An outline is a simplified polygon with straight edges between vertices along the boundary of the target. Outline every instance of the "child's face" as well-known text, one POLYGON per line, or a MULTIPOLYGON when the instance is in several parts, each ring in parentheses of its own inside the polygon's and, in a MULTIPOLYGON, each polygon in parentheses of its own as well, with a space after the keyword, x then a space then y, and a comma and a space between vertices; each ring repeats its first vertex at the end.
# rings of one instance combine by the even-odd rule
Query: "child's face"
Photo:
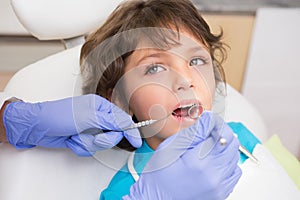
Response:
POLYGON ((177 109, 181 107, 187 107, 196 104, 200 104, 207 110, 211 110, 215 88, 215 82, 211 57, 209 52, 203 43, 187 32, 183 30, 180 37, 179 44, 167 50, 163 50, 156 48, 146 48, 144 43, 139 45, 139 49, 134 51, 127 60, 125 68, 125 73, 124 78, 125 84, 125 93, 128 99, 130 112, 135 115, 138 121, 153 119, 159 119, 168 116, 165 119, 150 126, 141 128, 141 132, 146 139, 149 146, 155 149, 164 139, 174 134, 182 129, 192 125, 196 120, 189 117, 182 113, 182 117, 171 114, 177 109))

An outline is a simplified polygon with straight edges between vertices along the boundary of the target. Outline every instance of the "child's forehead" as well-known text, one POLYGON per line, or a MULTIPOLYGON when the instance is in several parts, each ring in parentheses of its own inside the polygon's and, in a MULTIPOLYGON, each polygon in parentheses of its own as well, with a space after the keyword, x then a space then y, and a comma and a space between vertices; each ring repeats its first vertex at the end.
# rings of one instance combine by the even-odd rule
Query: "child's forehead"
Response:
POLYGON ((193 34, 189 31, 184 28, 182 28, 177 31, 170 29, 161 29, 161 33, 155 32, 151 32, 144 34, 140 35, 136 38, 137 44, 135 51, 136 50, 150 49, 160 51, 167 51, 171 49, 179 49, 177 48, 192 49, 196 50, 199 49, 203 49, 208 50, 208 47, 204 44, 200 38, 198 38, 193 34), (171 35, 170 32, 174 32, 171 35))
POLYGON ((191 55, 197 53, 202 53, 209 54, 209 53, 206 47, 197 45, 184 45, 178 44, 180 45, 173 46, 167 49, 163 49, 156 47, 145 47, 137 48, 133 53, 134 56, 138 55, 141 57, 151 57, 149 56, 155 57, 159 57, 163 55, 172 55, 185 56, 191 55))

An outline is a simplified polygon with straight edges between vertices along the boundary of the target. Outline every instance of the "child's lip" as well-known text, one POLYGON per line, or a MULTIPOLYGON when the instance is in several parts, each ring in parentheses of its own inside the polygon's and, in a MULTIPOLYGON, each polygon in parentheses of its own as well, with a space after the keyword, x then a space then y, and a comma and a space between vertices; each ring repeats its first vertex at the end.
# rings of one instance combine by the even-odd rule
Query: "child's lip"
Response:
POLYGON ((201 102, 199 100, 195 99, 188 99, 186 100, 182 100, 177 104, 175 105, 173 111, 181 107, 192 106, 193 104, 200 105, 201 105, 201 102))

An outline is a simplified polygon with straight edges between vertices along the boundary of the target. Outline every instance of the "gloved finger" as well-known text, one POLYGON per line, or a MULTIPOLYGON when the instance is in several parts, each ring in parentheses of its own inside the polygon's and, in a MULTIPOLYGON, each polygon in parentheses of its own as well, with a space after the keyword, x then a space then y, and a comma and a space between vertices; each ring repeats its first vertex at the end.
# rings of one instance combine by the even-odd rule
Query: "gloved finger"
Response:
POLYGON ((59 148, 67 148, 66 143, 65 145, 65 141, 69 138, 65 136, 59 137, 54 137, 44 136, 43 139, 36 143, 36 145, 44 147, 59 148))
POLYGON ((207 136, 206 140, 203 143, 202 150, 201 148, 201 153, 202 157, 204 157, 210 153, 210 151, 214 151, 214 153, 218 154, 227 149, 223 147, 226 146, 232 142, 232 140, 235 140, 235 138, 232 130, 224 120, 219 116, 213 113, 209 112, 205 113, 202 114, 209 115, 201 121, 202 126, 206 126, 206 131, 207 131, 205 135, 207 136))
POLYGON ((123 136, 122 132, 107 132, 109 133, 104 133, 96 135, 94 138, 93 143, 99 147, 99 148, 104 149, 109 149, 115 146, 120 142, 123 137, 123 136))
MULTIPOLYGON (((227 159, 225 162, 221 163, 217 160, 216 165, 221 166, 219 167, 223 167, 223 171, 221 175, 224 179, 225 179, 231 176, 238 166, 239 157, 239 152, 237 151, 234 155, 234 156, 231 160, 227 159)), ((212 158, 215 159, 219 159, 217 158, 212 158)))
POLYGON ((236 139, 235 135, 234 137, 234 132, 232 130, 227 124, 228 123, 224 123, 220 131, 221 133, 218 139, 218 141, 221 146, 224 145, 225 145, 232 142, 232 141, 236 139), (222 140, 224 141, 221 141, 222 140))
POLYGON ((79 143, 74 140, 73 140, 68 137, 55 137, 57 138, 49 137, 45 136, 41 142, 37 145, 44 147, 59 148, 68 148, 72 150, 76 155, 81 156, 92 156, 95 152, 88 151, 88 150, 80 144, 82 144, 81 140, 79 143))
POLYGON ((88 151, 87 149, 79 144, 75 141, 71 139, 69 140, 67 140, 66 143, 67 147, 73 151, 76 155, 84 157, 92 156, 95 152, 88 151))
POLYGON ((238 162, 239 156, 238 148, 239 144, 236 138, 229 144, 225 146, 220 145, 219 143, 215 143, 214 137, 210 137, 205 140, 193 148, 188 151, 186 151, 184 155, 181 157, 188 156, 192 156, 196 157, 201 160, 202 160, 206 159, 209 155, 211 162, 215 165, 221 166, 228 165, 228 163, 232 163, 233 159, 236 164, 238 162), (192 155, 196 153, 196 156, 192 155), (223 148, 223 150, 219 149, 223 148))
POLYGON ((155 160, 156 165, 162 167, 172 163, 190 149, 194 148, 200 144, 202 145, 202 151, 204 151, 204 157, 207 155, 216 143, 212 137, 206 137, 214 128, 214 114, 210 112, 206 112, 202 114, 201 118, 196 121, 193 125, 180 131, 164 140, 158 147, 153 157, 158 157, 155 160))
MULTIPOLYGON (((181 150, 183 149, 187 149, 192 148, 196 146, 200 143, 209 138, 210 138, 211 142, 210 140, 211 145, 209 145, 210 149, 214 146, 214 144, 218 142, 221 137, 224 125, 226 128, 226 123, 224 122, 222 118, 211 112, 207 111, 205 111, 197 121, 191 126, 178 132, 178 133, 170 137, 165 140, 159 145, 158 149, 163 148, 168 145, 171 144, 181 150)), ((231 129, 230 130, 232 133, 231 129)))
POLYGON ((226 164, 233 161, 231 160, 239 160, 239 143, 237 139, 235 138, 232 139, 231 143, 225 145, 217 144, 212 151, 211 155, 212 154, 215 160, 216 164, 222 165, 220 164, 223 164, 221 163, 226 164))
MULTIPOLYGON (((226 144, 221 144, 220 140, 220 136, 216 137, 212 135, 210 136, 201 143, 199 149, 199 158, 202 159, 209 155, 217 155, 219 156, 226 155, 225 153, 221 153, 225 151, 230 152, 234 151, 234 148, 232 151, 231 149, 238 146, 237 144, 232 143, 233 141, 236 143, 236 141, 233 140, 236 139, 233 135, 233 133, 226 131, 222 130, 226 133, 222 135, 222 139, 226 140, 227 141, 226 144)), ((228 154, 231 155, 233 154, 228 154)))
POLYGON ((210 153, 211 151, 213 152, 212 154, 222 155, 220 154, 224 151, 229 151, 229 149, 234 148, 238 148, 239 144, 238 141, 234 135, 232 131, 226 123, 222 124, 224 125, 218 126, 218 130, 214 130, 210 137, 209 137, 203 142, 203 146, 201 150, 201 154, 203 158, 204 157, 210 153), (215 134, 213 134, 217 132, 219 133, 215 134), (225 144, 224 142, 225 140, 225 144))
POLYGON ((107 99, 100 98, 102 103, 101 104, 98 109, 96 114, 98 119, 98 124, 99 128, 106 130, 122 130, 128 127, 133 124, 133 122, 131 116, 120 108, 112 103, 106 100, 107 99))
POLYGON ((201 127, 200 121, 196 121, 194 125, 188 128, 184 129, 177 133, 171 136, 166 139, 159 145, 151 159, 152 160, 151 169, 159 169, 169 165, 175 162, 179 157, 183 157, 187 155, 188 160, 188 156, 193 157, 192 160, 195 160, 195 158, 201 159, 207 156, 215 143, 212 137, 206 139, 201 137, 202 133, 197 133, 198 131, 203 132, 202 128, 198 129, 201 127), (198 153, 204 151, 205 148, 206 150, 208 145, 209 150, 204 152, 204 156, 200 156, 201 153, 198 153))
POLYGON ((158 147, 152 157, 152 168, 153 170, 162 168, 171 164, 174 162, 187 151, 192 148, 193 148, 193 141, 197 140, 199 139, 195 139, 195 130, 193 130, 189 128, 188 128, 180 131, 180 132, 173 135, 164 140, 158 147))
POLYGON ((217 141, 214 137, 209 137, 202 142, 203 143, 198 144, 198 148, 197 146, 198 151, 198 155, 199 159, 203 159, 207 157, 208 155, 217 154, 219 151, 216 152, 217 147, 216 149, 216 147, 218 143, 218 139, 217 141), (212 150, 214 150, 215 148, 215 151, 212 150))
POLYGON ((130 130, 124 131, 124 135, 131 145, 135 147, 136 148, 137 148, 141 147, 142 143, 142 141, 140 133, 138 130, 139 129, 132 129, 130 130))
MULTIPOLYGON (((157 166, 159 163, 161 167, 165 166, 173 162, 181 156, 190 149, 197 147, 199 154, 199 159, 205 158, 218 143, 223 127, 225 123, 222 119, 211 112, 204 112, 201 117, 191 126, 187 128, 182 130, 170 137, 164 140, 158 147, 154 156, 152 157, 157 157, 157 166)), ((231 139, 229 138, 234 136, 230 128, 230 134, 225 134, 226 138, 230 143, 231 139)), ((217 149, 220 151, 225 148, 223 146, 222 149, 217 149)))
POLYGON ((87 134, 78 134, 80 135, 75 135, 71 137, 71 138, 73 142, 72 144, 76 145, 87 151, 91 152, 92 154, 97 151, 107 149, 105 146, 101 146, 97 144, 94 142, 97 136, 100 135, 105 135, 103 134, 99 134, 95 136, 87 134))
POLYGON ((220 134, 219 128, 224 122, 221 118, 212 112, 208 111, 204 111, 201 116, 193 126, 191 126, 191 128, 194 132, 194 136, 193 134, 194 139, 191 145, 191 147, 196 146, 203 141, 212 135, 216 135, 216 136, 220 134))
MULTIPOLYGON (((172 147, 172 151, 179 151, 181 152, 186 150, 192 148, 201 142, 207 137, 202 135, 204 131, 203 128, 203 124, 199 118, 193 125, 187 128, 181 130, 177 133, 167 138, 158 146, 157 150, 168 148, 172 147)), ((201 116, 201 118, 206 116, 210 117, 208 114, 206 115, 201 116)))
POLYGON ((223 182, 222 182, 220 187, 223 187, 224 189, 225 190, 221 190, 225 192, 226 193, 222 195, 226 198, 227 198, 233 190, 234 188, 238 182, 242 175, 242 171, 240 167, 238 166, 237 166, 231 176, 226 178, 223 182))

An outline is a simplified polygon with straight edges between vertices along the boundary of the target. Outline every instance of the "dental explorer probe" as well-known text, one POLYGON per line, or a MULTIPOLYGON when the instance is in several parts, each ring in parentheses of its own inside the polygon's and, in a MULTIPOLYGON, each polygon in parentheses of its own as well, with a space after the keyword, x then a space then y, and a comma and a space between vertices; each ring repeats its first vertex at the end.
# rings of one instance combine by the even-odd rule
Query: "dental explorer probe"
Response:
POLYGON ((240 145, 239 147, 239 151, 240 151, 253 161, 255 164, 259 165, 260 163, 256 157, 254 156, 253 155, 253 154, 248 151, 244 146, 240 145))

